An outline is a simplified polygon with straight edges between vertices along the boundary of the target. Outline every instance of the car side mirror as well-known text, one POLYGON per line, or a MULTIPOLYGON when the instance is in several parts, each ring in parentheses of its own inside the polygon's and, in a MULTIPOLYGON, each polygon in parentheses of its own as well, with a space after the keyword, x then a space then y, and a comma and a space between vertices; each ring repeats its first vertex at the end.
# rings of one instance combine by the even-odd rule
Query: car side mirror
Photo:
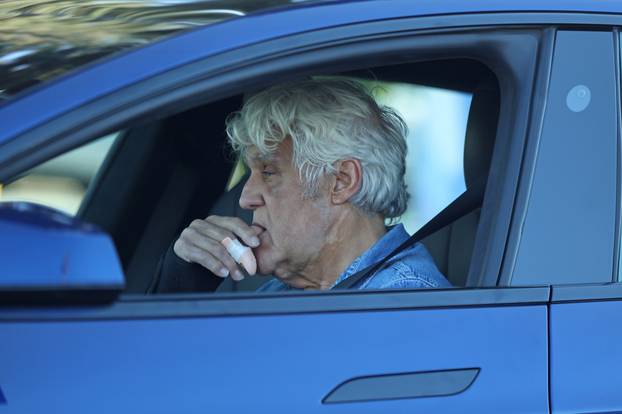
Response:
POLYGON ((0 207, 0 304, 44 303, 103 303, 113 301, 125 287, 124 276, 116 250, 110 237, 94 226, 83 222, 62 212, 37 204, 25 202, 1 202, 0 207))

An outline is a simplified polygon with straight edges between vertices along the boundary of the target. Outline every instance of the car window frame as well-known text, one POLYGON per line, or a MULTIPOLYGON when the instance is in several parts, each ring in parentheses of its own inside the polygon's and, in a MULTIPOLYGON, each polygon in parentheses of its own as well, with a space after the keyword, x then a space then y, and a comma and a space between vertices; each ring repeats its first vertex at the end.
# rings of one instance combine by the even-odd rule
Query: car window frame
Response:
MULTIPOLYGON (((196 105, 199 100, 205 102, 204 93, 209 90, 211 101, 245 90, 268 77, 299 75, 301 69, 313 71, 331 61, 334 70, 342 68, 337 62, 357 63, 358 68, 363 66, 361 61, 377 59, 384 56, 407 52, 411 55, 409 61, 440 59, 454 56, 457 52, 461 58, 466 55, 491 66, 499 77, 502 70, 500 82, 502 99, 497 139, 487 191, 474 252, 471 268, 471 273, 478 275, 477 286, 496 286, 512 209, 499 208, 513 204, 528 116, 529 94, 532 85, 535 56, 540 29, 493 30, 489 27, 458 28, 453 30, 441 29, 400 31, 406 23, 420 23, 419 18, 386 22, 381 27, 376 23, 361 24, 350 27, 333 28, 253 45, 191 64, 104 97, 22 135, 20 139, 9 142, 3 147, 14 145, 12 153, 21 153, 20 148, 33 140, 40 145, 65 133, 64 139, 42 152, 48 155, 83 142, 94 135, 120 129, 148 115, 171 113, 167 105, 174 104, 180 110, 180 96, 184 96, 184 109, 196 105), (141 103, 128 108, 128 97, 137 92, 141 103), (256 62, 262 55, 266 60, 251 67, 247 66, 249 59, 256 62), (527 38, 534 40, 531 48, 525 48, 523 41, 527 38), (521 49, 508 47, 519 42, 524 45, 521 49), (393 29, 393 36, 388 38, 388 29, 393 29), (447 47, 451 51, 443 55, 441 51, 447 47), (288 45, 289 53, 285 53, 283 43, 288 45), (280 56, 275 56, 273 50, 279 50, 280 56), (222 69, 214 75, 214 67, 222 69), (332 48, 328 43, 327 39, 332 39, 332 48), (488 41, 482 47, 483 37, 488 41), (344 46, 346 40, 353 43, 344 46), (303 52, 301 45, 307 42, 303 52), (508 54, 507 49, 517 53, 508 54)), ((38 158, 32 156, 27 162, 0 170, 0 176, 38 158)), ((427 18, 425 23, 432 23, 434 19, 427 18)))
POLYGON ((114 302, 108 305, 82 309, 79 313, 70 307, 42 308, 38 307, 24 308, 3 308, 0 314, 0 321, 6 322, 27 321, 79 321, 211 317, 294 315, 348 312, 444 309, 462 309, 495 306, 544 306, 550 303, 551 287, 545 286, 525 287, 475 288, 453 289, 395 289, 352 291, 297 291, 257 294, 253 292, 218 294, 162 294, 155 296, 149 296, 134 294, 123 294, 114 302))
POLYGON ((127 133, 127 130, 122 129, 116 131, 114 140, 103 160, 100 166, 91 180, 78 210, 75 215, 76 218, 82 218, 84 214, 85 210, 87 210, 92 202, 94 194, 97 190, 99 184, 104 178, 107 175, 109 167, 112 163, 122 145, 127 133))

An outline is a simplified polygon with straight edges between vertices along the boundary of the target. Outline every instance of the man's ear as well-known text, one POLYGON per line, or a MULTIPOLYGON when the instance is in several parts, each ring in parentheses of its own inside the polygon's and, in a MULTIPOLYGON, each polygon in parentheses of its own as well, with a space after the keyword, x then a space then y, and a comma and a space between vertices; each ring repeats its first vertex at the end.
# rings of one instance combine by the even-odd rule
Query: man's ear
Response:
POLYGON ((347 203, 360 189, 362 182, 362 170, 360 161, 356 159, 348 159, 338 161, 335 166, 336 170, 334 177, 333 185, 331 191, 331 201, 337 205, 347 203))

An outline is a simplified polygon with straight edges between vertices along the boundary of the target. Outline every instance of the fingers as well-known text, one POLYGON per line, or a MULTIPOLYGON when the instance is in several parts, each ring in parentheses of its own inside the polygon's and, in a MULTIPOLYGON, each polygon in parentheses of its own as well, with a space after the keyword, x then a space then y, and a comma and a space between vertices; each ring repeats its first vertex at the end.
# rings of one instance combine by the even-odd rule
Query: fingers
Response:
POLYGON ((226 237, 234 238, 229 235, 232 233, 244 243, 248 246, 253 247, 259 246, 260 242, 257 236, 257 230, 247 224, 239 218, 235 217, 210 216, 205 219, 205 222, 215 224, 217 228, 228 230, 230 233, 223 236, 220 240, 222 240, 226 237))
POLYGON ((236 281, 242 280, 244 276, 241 269, 221 243, 224 238, 228 237, 232 239, 239 238, 250 245, 256 237, 254 230, 238 218, 212 216, 205 220, 195 220, 183 231, 173 247, 174 252, 185 261, 199 264, 220 277, 226 277, 230 275, 236 281))
POLYGON ((234 281, 241 281, 244 277, 238 266, 228 254, 218 255, 218 256, 207 250, 194 245, 180 237, 174 246, 174 250, 177 255, 184 260, 190 263, 196 263, 206 268, 216 275, 224 278, 230 275, 234 281))
POLYGON ((224 269, 219 270, 218 274, 224 277, 230 274, 235 281, 244 279, 244 274, 240 271, 240 267, 231 256, 222 243, 206 237, 202 237, 195 229, 189 227, 188 232, 190 233, 194 233, 191 238, 194 245, 192 247, 198 248, 198 255, 201 252, 205 252, 210 255, 213 256, 224 269))

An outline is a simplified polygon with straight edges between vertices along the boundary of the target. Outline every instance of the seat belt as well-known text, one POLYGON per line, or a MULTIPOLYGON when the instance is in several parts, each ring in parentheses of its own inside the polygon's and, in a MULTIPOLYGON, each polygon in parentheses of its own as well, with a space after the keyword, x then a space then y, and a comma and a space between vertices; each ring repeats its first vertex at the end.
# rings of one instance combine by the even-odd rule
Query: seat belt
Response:
POLYGON ((486 177, 478 180, 469 188, 408 239, 381 260, 355 273, 351 276, 343 280, 332 288, 334 290, 341 290, 350 289, 372 276, 379 270, 392 258, 399 253, 449 224, 481 207, 486 184, 486 177))

